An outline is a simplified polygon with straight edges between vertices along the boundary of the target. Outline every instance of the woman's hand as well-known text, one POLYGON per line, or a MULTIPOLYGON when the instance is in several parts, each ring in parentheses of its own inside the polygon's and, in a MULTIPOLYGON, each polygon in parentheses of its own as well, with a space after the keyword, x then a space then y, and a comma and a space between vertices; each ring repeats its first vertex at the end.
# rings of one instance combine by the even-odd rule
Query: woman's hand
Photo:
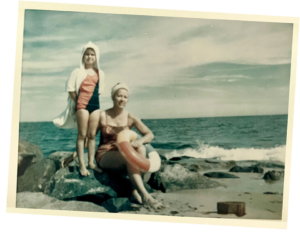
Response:
POLYGON ((138 148, 144 144, 142 143, 144 143, 142 139, 137 139, 139 140, 136 140, 132 142, 131 141, 131 145, 135 148, 138 148))

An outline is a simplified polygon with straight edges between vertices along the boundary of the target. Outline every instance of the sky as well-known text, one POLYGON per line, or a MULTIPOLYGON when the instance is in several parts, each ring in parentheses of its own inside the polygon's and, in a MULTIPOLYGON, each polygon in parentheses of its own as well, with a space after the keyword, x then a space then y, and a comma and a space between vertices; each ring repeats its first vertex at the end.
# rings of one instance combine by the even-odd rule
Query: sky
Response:
POLYGON ((288 105, 293 25, 286 23, 276 23, 166 17, 51 11, 25 10, 23 50, 20 121, 50 121, 65 109, 67 96, 65 84, 70 74, 79 64, 82 46, 90 40, 100 48, 100 66, 106 75, 105 90, 101 96, 101 111, 113 106, 110 96, 111 87, 118 82, 126 82, 131 90, 127 110, 144 119, 253 115, 288 114, 288 105))

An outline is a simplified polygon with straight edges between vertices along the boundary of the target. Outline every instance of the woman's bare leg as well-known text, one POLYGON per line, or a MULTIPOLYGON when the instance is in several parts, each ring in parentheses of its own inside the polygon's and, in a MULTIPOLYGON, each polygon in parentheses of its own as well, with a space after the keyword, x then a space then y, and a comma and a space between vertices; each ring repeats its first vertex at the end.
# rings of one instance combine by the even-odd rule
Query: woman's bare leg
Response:
POLYGON ((96 110, 92 112, 89 117, 88 130, 88 164, 89 168, 90 168, 100 173, 103 171, 98 167, 98 166, 94 164, 95 152, 95 138, 97 130, 99 124, 100 112, 101 114, 100 110, 96 110))
MULTIPOLYGON (((109 169, 120 170, 120 169, 125 167, 126 166, 128 173, 130 179, 134 188, 132 192, 133 196, 137 199, 138 202, 142 203, 147 206, 156 209, 162 208, 162 204, 158 203, 158 201, 153 198, 147 191, 144 186, 143 179, 142 179, 140 170, 130 165, 118 151, 113 151, 115 152, 108 152, 101 157, 100 163, 100 167, 104 169, 109 169)), ((145 147, 142 146, 136 150, 145 157, 146 153, 145 147)))
MULTIPOLYGON (((143 204, 143 200, 139 193, 139 190, 137 186, 136 182, 132 176, 130 174, 129 177, 131 177, 131 181, 134 181, 134 186, 133 184, 134 190, 133 188, 132 194, 140 204, 143 204)), ((134 149, 140 154, 145 157, 146 157, 146 148, 144 147, 139 147, 138 149, 134 149)), ((144 185, 141 186, 144 187, 144 185)))
POLYGON ((86 135, 88 124, 89 117, 89 113, 88 111, 84 109, 81 109, 76 112, 77 123, 78 129, 77 141, 76 143, 77 153, 79 158, 79 162, 80 172, 82 176, 87 176, 90 174, 88 170, 86 169, 84 161, 84 148, 86 135))
MULTIPOLYGON (((100 162, 100 168, 106 169, 110 169, 118 171, 126 169, 126 165, 127 163, 122 155, 117 151, 111 151, 106 153, 101 157, 100 162)), ((137 201, 141 204, 142 204, 142 199, 137 190, 136 187, 135 183, 134 183, 131 181, 133 188, 132 194, 137 201)))
MULTIPOLYGON (((159 209, 162 208, 162 204, 160 203, 151 196, 148 192, 144 186, 144 181, 143 183, 142 175, 140 170, 134 167, 128 163, 127 166, 127 168, 129 176, 135 185, 136 188, 141 195, 142 201, 143 204, 147 207, 151 207, 155 209, 159 209)), ((137 149, 136 149, 139 154, 145 157, 146 157, 146 149, 144 145, 142 145, 142 146, 137 149)))

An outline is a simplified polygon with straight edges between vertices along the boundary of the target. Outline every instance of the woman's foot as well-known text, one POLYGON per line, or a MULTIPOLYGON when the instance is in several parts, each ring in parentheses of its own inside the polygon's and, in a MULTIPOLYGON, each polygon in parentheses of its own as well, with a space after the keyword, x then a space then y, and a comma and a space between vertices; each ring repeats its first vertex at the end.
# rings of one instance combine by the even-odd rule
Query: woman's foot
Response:
POLYGON ((82 176, 86 176, 90 175, 90 173, 86 168, 85 166, 80 168, 80 173, 82 176))
POLYGON ((100 168, 96 165, 93 163, 91 164, 89 163, 88 167, 93 170, 99 172, 97 173, 102 173, 103 172, 101 168, 100 168))
POLYGON ((164 209, 165 207, 162 203, 155 199, 149 194, 145 197, 143 197, 143 204, 145 208, 150 209, 155 209, 153 210, 158 211, 164 209))
POLYGON ((64 161, 61 161, 61 167, 63 168, 67 167, 70 163, 74 161, 77 156, 77 152, 75 150, 70 156, 62 160, 64 161))

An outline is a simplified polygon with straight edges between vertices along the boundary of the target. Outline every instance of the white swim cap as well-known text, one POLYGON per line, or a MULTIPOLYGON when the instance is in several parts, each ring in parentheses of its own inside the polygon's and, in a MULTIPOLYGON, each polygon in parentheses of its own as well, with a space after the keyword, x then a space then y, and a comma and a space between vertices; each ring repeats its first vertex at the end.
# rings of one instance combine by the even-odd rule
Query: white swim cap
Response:
POLYGON ((113 97, 117 90, 122 89, 120 88, 125 89, 128 91, 128 95, 129 94, 129 90, 128 86, 124 83, 117 83, 116 85, 112 87, 111 96, 112 97, 113 97))

